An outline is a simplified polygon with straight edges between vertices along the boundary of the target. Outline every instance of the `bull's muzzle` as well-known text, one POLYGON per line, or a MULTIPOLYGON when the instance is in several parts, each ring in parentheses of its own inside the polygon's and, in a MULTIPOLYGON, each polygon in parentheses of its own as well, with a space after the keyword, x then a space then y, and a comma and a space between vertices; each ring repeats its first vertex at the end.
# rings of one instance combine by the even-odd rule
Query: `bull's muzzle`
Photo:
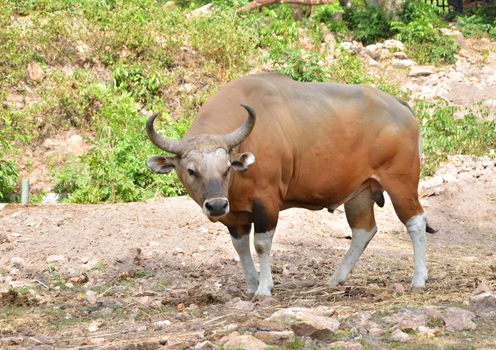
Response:
POLYGON ((226 215, 229 211, 229 203, 227 198, 223 197, 218 197, 216 198, 211 198, 204 201, 203 206, 203 211, 207 216, 212 217, 218 217, 226 215))

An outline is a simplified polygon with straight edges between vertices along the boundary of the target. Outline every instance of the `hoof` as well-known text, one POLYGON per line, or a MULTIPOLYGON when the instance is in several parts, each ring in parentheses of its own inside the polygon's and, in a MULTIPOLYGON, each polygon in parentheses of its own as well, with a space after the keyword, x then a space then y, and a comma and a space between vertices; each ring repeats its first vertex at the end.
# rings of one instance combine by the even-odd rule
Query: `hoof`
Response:
POLYGON ((344 284, 344 280, 336 279, 331 277, 327 282, 326 285, 333 287, 336 287, 340 285, 344 284))

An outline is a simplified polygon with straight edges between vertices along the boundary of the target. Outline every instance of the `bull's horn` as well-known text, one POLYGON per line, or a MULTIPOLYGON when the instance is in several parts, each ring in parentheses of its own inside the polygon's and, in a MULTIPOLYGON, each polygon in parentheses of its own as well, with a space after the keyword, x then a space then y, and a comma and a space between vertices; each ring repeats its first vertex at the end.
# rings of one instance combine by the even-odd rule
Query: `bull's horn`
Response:
POLYGON ((255 123, 256 118, 256 114, 253 108, 247 105, 240 104, 242 107, 246 109, 248 113, 248 117, 244 124, 240 127, 234 131, 230 133, 223 136, 223 139, 228 147, 228 148, 232 149, 238 145, 249 135, 253 128, 255 123))
POLYGON ((148 118, 146 124, 146 128, 147 134, 153 144, 165 151, 173 154, 180 155, 184 148, 184 143, 181 141, 168 139, 162 136, 155 131, 153 125, 156 118, 159 114, 155 114, 148 118))

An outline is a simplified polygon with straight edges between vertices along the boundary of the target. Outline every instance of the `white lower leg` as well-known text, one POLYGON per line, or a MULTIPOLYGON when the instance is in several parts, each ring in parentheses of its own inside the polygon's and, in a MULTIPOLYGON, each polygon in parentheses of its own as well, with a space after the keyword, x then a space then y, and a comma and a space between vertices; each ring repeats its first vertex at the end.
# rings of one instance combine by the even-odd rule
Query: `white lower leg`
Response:
POLYGON ((258 274, 254 266, 253 260, 251 255, 249 234, 245 234, 240 238, 235 238, 231 235, 233 245, 240 258, 240 260, 243 270, 247 284, 247 293, 251 294, 255 293, 258 287, 258 274))
POLYGON ((361 229, 352 229, 352 239, 351 244, 346 254, 334 273, 329 280, 327 284, 332 286, 336 286, 345 281, 348 275, 351 271, 357 262, 370 241, 374 236, 377 231, 376 226, 372 230, 368 231, 361 229))
POLYGON ((254 243, 259 259, 260 269, 259 280, 259 284, 255 296, 270 296, 273 287, 273 283, 270 262, 270 255, 273 237, 275 229, 264 233, 255 233, 254 239, 254 243))
POLYGON ((423 288, 428 277, 426 263, 425 249, 426 243, 426 219, 424 215, 419 215, 413 217, 406 222, 406 227, 413 244, 414 254, 414 274, 412 282, 412 286, 415 288, 423 288))

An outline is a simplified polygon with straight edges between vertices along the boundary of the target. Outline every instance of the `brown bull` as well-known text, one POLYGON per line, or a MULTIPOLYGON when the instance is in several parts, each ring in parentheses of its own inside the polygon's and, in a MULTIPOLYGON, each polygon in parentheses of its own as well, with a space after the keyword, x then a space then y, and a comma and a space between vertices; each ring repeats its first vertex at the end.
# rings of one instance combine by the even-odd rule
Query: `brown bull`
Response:
POLYGON ((247 282, 247 292, 259 297, 270 295, 273 285, 270 264, 270 250, 280 211, 292 207, 300 207, 315 210, 326 208, 331 211, 344 203, 347 219, 352 230, 351 246, 329 281, 329 285, 336 285, 344 281, 377 230, 374 215, 373 203, 384 204, 383 190, 389 194, 399 219, 404 223, 413 242, 414 254, 414 266, 413 287, 423 288, 427 279, 427 271, 425 259, 425 231, 429 230, 417 192, 420 168, 420 139, 418 126, 414 115, 407 104, 387 94, 367 86, 296 82, 282 75, 270 73, 248 76, 232 81, 206 102, 182 141, 165 139, 153 130, 154 115, 147 121, 147 134, 156 146, 175 155, 171 157, 154 156, 148 160, 148 166, 156 172, 167 173, 174 169, 190 195, 202 208, 204 213, 213 221, 219 221, 228 227, 234 247, 239 255, 247 282), (260 261, 260 274, 255 270, 249 244, 249 234, 254 223, 254 245, 260 261))

